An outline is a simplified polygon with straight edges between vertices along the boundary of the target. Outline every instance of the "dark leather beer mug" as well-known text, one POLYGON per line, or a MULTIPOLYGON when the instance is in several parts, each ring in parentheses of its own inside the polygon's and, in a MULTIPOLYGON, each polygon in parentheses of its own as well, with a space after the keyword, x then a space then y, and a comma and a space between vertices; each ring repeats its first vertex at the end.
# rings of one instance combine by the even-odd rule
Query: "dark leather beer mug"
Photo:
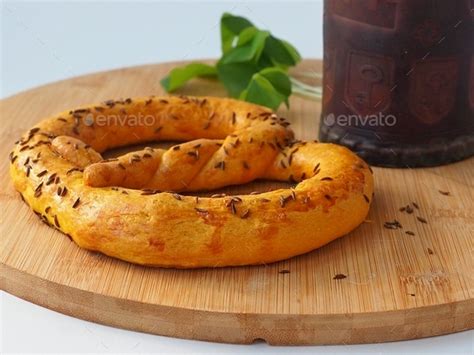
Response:
POLYGON ((380 166, 401 167, 432 166, 454 162, 474 155, 474 0, 325 0, 324 29, 324 62, 323 107, 320 130, 320 140, 338 143, 349 147, 372 164, 380 166))

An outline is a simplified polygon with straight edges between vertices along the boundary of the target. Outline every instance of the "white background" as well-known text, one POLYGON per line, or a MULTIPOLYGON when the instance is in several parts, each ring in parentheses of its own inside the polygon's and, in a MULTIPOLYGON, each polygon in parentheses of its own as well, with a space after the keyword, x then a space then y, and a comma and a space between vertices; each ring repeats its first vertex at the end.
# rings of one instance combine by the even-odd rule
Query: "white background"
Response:
MULTIPOLYGON (((0 0, 1 7, 0 22, 1 37, 0 58, 0 97, 6 97, 26 89, 54 81, 91 72, 141 64, 186 59, 217 57, 220 52, 218 23, 221 14, 226 11, 245 16, 259 26, 269 29, 277 36, 288 40, 296 46, 304 57, 322 57, 322 1, 191 1, 91 1, 25 2, 0 0)), ((187 352, 210 353, 302 353, 379 353, 473 354, 473 331, 420 340, 383 344, 319 347, 270 347, 263 343, 246 346, 219 344, 175 339, 121 330, 75 319, 37 306, 2 292, 0 296, 0 352, 156 352, 183 353, 187 352)))

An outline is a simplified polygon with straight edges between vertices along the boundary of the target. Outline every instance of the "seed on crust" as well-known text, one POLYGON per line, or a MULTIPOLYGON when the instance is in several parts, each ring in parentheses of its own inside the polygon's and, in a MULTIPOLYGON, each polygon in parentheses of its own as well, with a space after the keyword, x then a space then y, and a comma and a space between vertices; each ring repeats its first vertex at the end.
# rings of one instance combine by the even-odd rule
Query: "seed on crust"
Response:
POLYGON ((191 151, 187 152, 187 155, 194 157, 196 160, 199 159, 199 151, 195 150, 193 151, 191 151))
POLYGON ((182 196, 176 193, 173 193, 172 195, 176 200, 180 201, 182 200, 182 196))
POLYGON ((59 220, 58 219, 58 218, 56 214, 54 217, 54 222, 56 227, 59 228, 60 228, 59 220))
POLYGON ((66 175, 69 175, 74 172, 83 172, 83 169, 75 167, 70 169, 66 172, 66 175))
POLYGON ((220 198, 228 196, 224 193, 218 193, 220 194, 215 194, 211 195, 211 198, 220 198))
POLYGON ((42 190, 43 182, 41 182, 36 188, 34 193, 34 197, 37 198, 41 196, 42 192, 42 190))
POLYGON ((285 207, 285 206, 289 199, 292 199, 292 195, 286 196, 281 195, 279 198, 280 205, 281 207, 285 207))
POLYGON ((46 185, 49 185, 53 183, 54 182, 57 175, 56 173, 53 173, 48 179, 46 182, 46 185))
POLYGON ((153 195, 161 192, 160 190, 152 189, 143 189, 141 193, 141 195, 153 195))
POLYGON ((230 205, 229 203, 229 207, 230 209, 232 214, 235 215, 237 212, 235 205, 235 204, 232 199, 230 205))
POLYGON ((41 177, 47 174, 48 171, 46 170, 45 170, 41 171, 41 172, 37 174, 37 177, 41 177))
POLYGON ((75 201, 72 206, 73 209, 74 207, 74 209, 78 207, 80 203, 80 197, 78 197, 75 201))
POLYGON ((248 209, 244 211, 240 216, 240 218, 244 219, 248 218, 250 214, 250 210, 248 209))
POLYGON ((217 163, 214 167, 214 168, 218 169, 225 170, 225 161, 221 161, 217 163))

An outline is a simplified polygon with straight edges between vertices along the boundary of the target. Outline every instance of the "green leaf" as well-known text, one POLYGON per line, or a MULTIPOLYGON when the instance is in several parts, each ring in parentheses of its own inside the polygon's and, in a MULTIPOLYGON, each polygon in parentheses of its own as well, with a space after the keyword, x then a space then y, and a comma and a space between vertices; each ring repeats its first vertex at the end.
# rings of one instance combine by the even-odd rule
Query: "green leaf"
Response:
POLYGON ((223 56, 220 61, 222 64, 251 62, 256 63, 259 59, 264 49, 266 40, 270 33, 266 31, 258 31, 260 30, 253 31, 251 27, 247 33, 247 29, 240 34, 244 35, 246 37, 243 41, 244 44, 231 49, 225 54, 223 56))
POLYGON ((233 46, 234 42, 240 33, 245 29, 249 27, 253 27, 253 24, 245 18, 239 16, 235 16, 229 13, 224 13, 221 19, 220 27, 221 31, 221 43, 222 51, 225 55, 233 46))
POLYGON ((237 40, 236 47, 239 47, 244 45, 253 40, 259 31, 256 27, 252 26, 248 27, 241 31, 239 35, 237 40))
POLYGON ((267 68, 262 70, 257 74, 261 75, 271 82, 277 91, 286 97, 290 96, 292 92, 292 84, 287 72, 279 68, 267 68))
POLYGON ((265 106, 275 110, 283 103, 289 104, 288 99, 291 94, 291 82, 286 72, 279 68, 267 68, 253 75, 248 87, 240 94, 240 99, 265 106))
POLYGON ((181 67, 174 68, 169 75, 161 80, 161 84, 166 91, 170 92, 174 91, 182 86, 187 82, 192 79, 196 77, 217 77, 217 72, 216 67, 201 63, 191 63, 191 64, 181 67))
POLYGON ((266 41, 265 45, 264 52, 267 57, 271 58, 275 65, 282 65, 287 67, 295 65, 301 61, 301 57, 297 50, 293 46, 287 42, 279 39, 273 36, 269 36, 266 41))
POLYGON ((169 93, 182 86, 192 78, 204 76, 218 77, 231 96, 257 103, 276 109, 284 102, 288 105, 288 98, 292 92, 292 86, 286 69, 297 64, 301 59, 299 53, 292 45, 285 41, 272 36, 270 32, 258 29, 249 20, 225 12, 221 18, 220 28, 221 34, 222 56, 215 67, 204 64, 196 63, 172 70, 168 76, 160 82, 169 93))
POLYGON ((218 77, 225 87, 230 95, 235 98, 239 97, 240 93, 247 87, 252 77, 258 70, 254 64, 250 63, 225 63, 219 62, 217 65, 218 77))

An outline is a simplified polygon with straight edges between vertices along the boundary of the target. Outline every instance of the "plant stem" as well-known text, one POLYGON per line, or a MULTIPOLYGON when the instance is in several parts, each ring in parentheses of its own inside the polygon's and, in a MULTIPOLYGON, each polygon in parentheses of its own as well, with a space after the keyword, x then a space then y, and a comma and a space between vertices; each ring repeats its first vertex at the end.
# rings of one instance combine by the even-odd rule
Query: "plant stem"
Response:
POLYGON ((290 77, 291 82, 292 84, 292 88, 293 94, 309 99, 317 101, 320 101, 322 97, 322 88, 319 86, 312 86, 307 84, 292 77, 290 77))
POLYGON ((311 71, 305 71, 303 72, 299 72, 298 75, 301 76, 309 78, 318 79, 322 79, 324 74, 311 71))

